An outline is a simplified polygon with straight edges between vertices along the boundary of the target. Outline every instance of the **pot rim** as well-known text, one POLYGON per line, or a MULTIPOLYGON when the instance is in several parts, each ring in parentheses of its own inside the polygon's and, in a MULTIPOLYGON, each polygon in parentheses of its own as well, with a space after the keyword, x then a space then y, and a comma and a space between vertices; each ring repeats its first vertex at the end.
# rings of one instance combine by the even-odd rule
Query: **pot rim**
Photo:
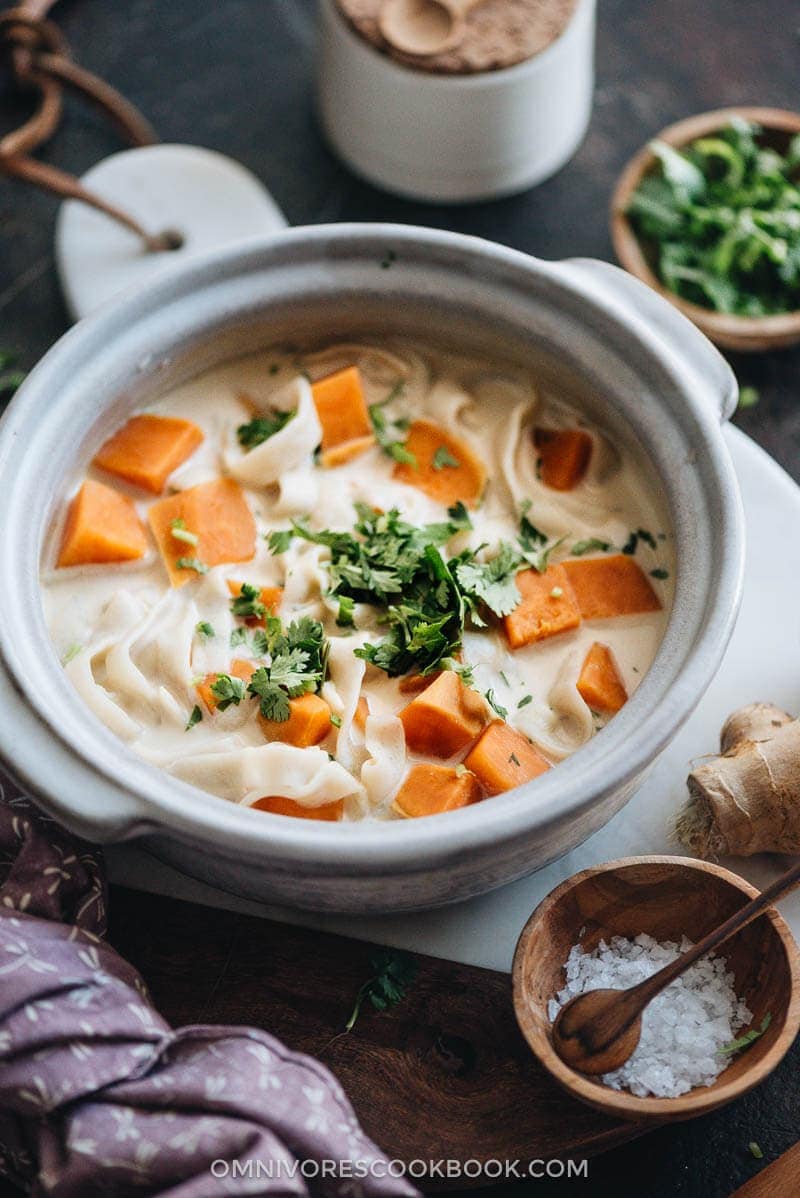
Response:
MULTIPOLYGON (((323 263, 329 246, 381 260, 388 243, 454 272, 456 258, 484 271, 489 260, 507 285, 543 279, 640 349, 681 396, 703 438, 702 450, 713 480, 722 519, 712 530, 723 559, 708 586, 714 597, 675 682, 655 703, 650 698, 668 638, 679 635, 680 612, 677 597, 656 659, 631 700, 607 729, 537 782, 468 809, 415 820, 335 824, 294 821, 245 808, 189 786, 136 756, 81 704, 87 736, 100 748, 104 739, 138 776, 139 787, 122 781, 71 744, 40 703, 39 696, 27 692, 4 621, 0 628, 0 665, 22 703, 9 705, 0 729, 0 751, 45 805, 66 824, 79 822, 68 803, 58 796, 58 780, 43 784, 39 756, 27 749, 27 762, 14 764, 15 750, 32 728, 55 737, 82 769, 85 785, 103 785, 104 793, 123 802, 127 814, 105 839, 120 839, 161 830, 186 841, 215 842, 221 854, 323 865, 332 873, 376 875, 393 869, 408 873, 512 841, 527 830, 578 815, 643 772, 688 717, 714 675, 731 636, 741 595, 744 555, 741 503, 733 467, 719 430, 719 415, 687 379, 684 365, 657 335, 605 297, 573 268, 581 263, 549 263, 475 237, 402 225, 354 224, 303 226, 198 258, 75 326, 45 356, 20 387, 0 425, 0 467, 15 442, 15 425, 38 405, 43 406, 85 344, 113 342, 119 328, 131 326, 215 283, 242 279, 270 265, 270 256, 297 250, 306 262, 323 263)), ((61 669, 50 642, 36 641, 57 671, 61 669)), ((0 489, 9 485, 0 468, 0 489)))

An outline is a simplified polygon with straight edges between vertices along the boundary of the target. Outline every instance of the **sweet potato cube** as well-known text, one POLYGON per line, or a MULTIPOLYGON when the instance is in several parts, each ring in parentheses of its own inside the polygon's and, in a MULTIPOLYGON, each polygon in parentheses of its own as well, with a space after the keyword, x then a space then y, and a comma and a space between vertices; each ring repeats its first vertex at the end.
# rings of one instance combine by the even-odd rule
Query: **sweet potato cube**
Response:
MULTIPOLYGON (((217 707, 219 700, 212 690, 212 686, 221 675, 218 673, 210 673, 205 676, 202 681, 197 684, 196 689, 208 711, 213 714, 217 707)), ((238 678, 247 684, 257 668, 255 662, 242 659, 235 659, 231 664, 229 671, 230 676, 238 678)))
POLYGON ((374 435, 370 434, 363 436, 357 437, 322 451, 320 458, 322 466, 326 468, 334 468, 345 464, 374 446, 376 442, 374 435))
POLYGON ((290 715, 286 721, 267 720, 259 713, 259 722, 268 739, 300 747, 307 747, 319 744, 332 729, 330 706, 320 696, 309 692, 289 701, 290 715))
MULTIPOLYGON (((279 586, 267 586, 260 589, 260 602, 266 607, 268 615, 274 615, 281 602, 283 594, 283 588, 279 586)), ((234 580, 228 579, 227 583, 229 591, 233 598, 239 598, 243 584, 241 580, 234 580)), ((245 618, 244 623, 253 627, 265 625, 265 617, 253 616, 245 618)))
POLYGON ((409 694, 418 695, 434 682, 440 675, 442 671, 439 671, 428 674, 423 674, 415 672, 401 676, 398 683, 398 689, 401 694, 409 694))
POLYGON ((495 795, 512 789, 539 776, 550 768, 549 763, 525 737, 500 719, 489 725, 466 757, 464 763, 468 770, 473 772, 489 796, 495 795))
POLYGON ((467 770, 460 770, 431 763, 422 763, 413 765, 396 795, 393 804, 395 812, 403 817, 412 818, 436 814, 457 809, 478 801, 484 796, 476 777, 467 770))
POLYGON ((251 806, 256 809, 290 817, 331 822, 337 822, 341 820, 344 806, 343 800, 338 800, 318 806, 307 806, 289 798, 277 796, 266 796, 255 801, 251 806))
POLYGON ((644 613, 661 609, 661 604, 650 583, 638 564, 628 555, 618 554, 612 556, 589 558, 564 562, 564 568, 571 584, 582 618, 589 620, 644 613))
POLYGON ((583 663, 577 684, 577 689, 588 706, 595 711, 606 713, 617 713, 627 701, 628 696, 610 647, 596 641, 589 650, 583 663))
POLYGON ((254 519, 241 488, 234 480, 225 478, 204 483, 155 502, 149 508, 148 517, 152 531, 168 572, 172 587, 181 586, 198 575, 189 565, 178 566, 179 559, 198 562, 209 567, 225 562, 239 562, 251 560, 255 554, 256 528, 254 519), (196 546, 173 536, 177 520, 182 530, 199 537, 196 546))
POLYGON ((57 563, 59 567, 117 562, 137 559, 143 556, 147 547, 146 531, 130 498, 103 484, 87 479, 70 503, 57 563))
POLYGON ((561 430, 537 428, 534 435, 535 445, 539 451, 540 471, 541 480, 549 487, 561 491, 571 490, 581 482, 587 472, 591 457, 593 446, 592 437, 583 430, 574 428, 561 430))
POLYGON ((461 751, 477 737, 487 722, 487 708, 484 700, 477 692, 465 686, 458 674, 449 670, 443 672, 398 714, 404 727, 406 743, 410 750, 421 755, 448 758, 461 751))
POLYGON ((155 494, 161 494, 170 474, 190 456, 203 440, 203 433, 197 426, 189 421, 173 417, 143 414, 132 417, 104 444, 94 459, 94 464, 99 468, 155 494))
POLYGON ((503 621, 506 637, 511 648, 515 649, 576 628, 581 623, 581 614, 563 565, 550 565, 542 574, 530 568, 517 574, 516 581, 522 598, 518 606, 503 621))
POLYGON ((323 453, 343 444, 371 435, 373 431, 365 399, 359 369, 353 366, 334 373, 312 384, 312 393, 322 430, 322 447, 323 453))
POLYGON ((471 507, 475 506, 481 498, 486 482, 486 470, 484 464, 473 452, 467 443, 436 424, 425 420, 417 420, 410 425, 404 448, 415 457, 415 463, 398 463, 392 472, 395 478, 422 491, 441 504, 448 507, 460 501, 471 507))

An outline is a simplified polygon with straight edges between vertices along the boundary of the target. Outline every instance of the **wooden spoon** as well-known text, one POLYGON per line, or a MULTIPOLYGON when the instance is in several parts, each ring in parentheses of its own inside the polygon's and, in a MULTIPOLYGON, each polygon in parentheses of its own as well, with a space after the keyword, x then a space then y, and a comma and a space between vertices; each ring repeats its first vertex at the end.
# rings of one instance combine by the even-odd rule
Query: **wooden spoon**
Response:
POLYGON ((484 0, 385 0, 379 16, 379 26, 381 34, 392 46, 403 52, 422 57, 431 56, 453 48, 459 44, 465 34, 467 14, 484 0))
POLYGON ((603 1074, 618 1069, 633 1053, 640 1039, 642 1011, 652 999, 700 958, 723 943, 762 914, 767 907, 800 884, 800 861, 770 886, 675 960, 637 985, 627 990, 599 989, 577 995, 560 1010, 552 1029, 553 1046, 561 1059, 576 1071, 591 1075, 603 1074))

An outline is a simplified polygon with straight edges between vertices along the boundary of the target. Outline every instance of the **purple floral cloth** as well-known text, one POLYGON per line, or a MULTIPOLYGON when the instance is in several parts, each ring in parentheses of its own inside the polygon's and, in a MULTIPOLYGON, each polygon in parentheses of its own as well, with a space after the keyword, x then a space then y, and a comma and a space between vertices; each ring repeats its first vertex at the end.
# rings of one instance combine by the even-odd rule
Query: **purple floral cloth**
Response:
POLYGON ((218 1198, 223 1195, 340 1195, 344 1198, 410 1196, 416 1193, 365 1136, 340 1085, 319 1062, 289 1050, 267 1033, 251 1028, 192 1026, 173 1031, 150 1005, 143 979, 102 940, 106 926, 106 893, 102 860, 97 850, 72 838, 8 784, 0 805, 0 1171, 37 1196, 90 1198, 94 1195, 218 1198))

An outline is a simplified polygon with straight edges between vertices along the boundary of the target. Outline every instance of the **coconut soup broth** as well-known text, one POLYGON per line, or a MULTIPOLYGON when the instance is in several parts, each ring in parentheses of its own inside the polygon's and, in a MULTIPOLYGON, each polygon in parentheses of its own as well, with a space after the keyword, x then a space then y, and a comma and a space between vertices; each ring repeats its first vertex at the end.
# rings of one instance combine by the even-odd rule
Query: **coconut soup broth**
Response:
POLYGON ((646 675, 664 632, 673 593, 673 547, 667 517, 644 462, 523 370, 417 345, 351 343, 301 355, 267 351, 224 364, 165 394, 148 412, 179 422, 149 426, 144 446, 126 432, 87 469, 85 488, 55 531, 42 578, 45 613, 55 647, 76 690, 95 715, 139 755, 174 775, 224 799, 286 814, 332 819, 396 818, 429 814, 483 800, 538 776, 596 736, 646 675), (131 480, 153 450, 152 429, 179 463, 162 485, 131 480), (110 546, 91 524, 116 530, 110 546), (343 546, 324 533, 348 534, 343 546))

